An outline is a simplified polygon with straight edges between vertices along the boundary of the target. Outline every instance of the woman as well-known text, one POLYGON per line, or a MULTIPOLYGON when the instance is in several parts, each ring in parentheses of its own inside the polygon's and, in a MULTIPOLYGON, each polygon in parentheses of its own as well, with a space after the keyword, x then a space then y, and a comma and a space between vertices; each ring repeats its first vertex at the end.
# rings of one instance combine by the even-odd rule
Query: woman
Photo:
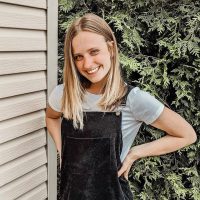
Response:
POLYGON ((61 199, 66 200, 129 200, 133 199, 133 195, 130 189, 128 179, 128 174, 133 162, 140 158, 160 155, 175 151, 196 141, 196 134, 192 127, 179 115, 166 107, 160 102, 148 93, 141 90, 137 87, 133 88, 125 83, 122 78, 119 65, 117 44, 114 34, 106 22, 101 18, 93 14, 86 14, 73 22, 68 31, 65 39, 64 54, 65 60, 64 73, 64 83, 56 87, 52 92, 49 98, 49 105, 46 111, 46 123, 49 131, 61 156, 62 161, 61 168, 61 178, 60 191, 61 199), (165 131, 167 135, 152 142, 147 143, 130 148, 142 122, 165 131), (60 125, 60 120, 63 114, 61 126, 60 125))

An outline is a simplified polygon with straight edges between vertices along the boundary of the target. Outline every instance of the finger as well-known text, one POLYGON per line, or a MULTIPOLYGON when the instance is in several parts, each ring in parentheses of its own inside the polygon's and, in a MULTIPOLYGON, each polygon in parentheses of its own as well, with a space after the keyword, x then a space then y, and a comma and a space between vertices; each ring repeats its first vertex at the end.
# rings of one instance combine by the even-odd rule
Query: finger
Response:
POLYGON ((122 166, 118 172, 118 177, 119 177, 125 172, 127 168, 126 167, 122 165, 122 166))
MULTIPOLYGON (((122 166, 120 170, 118 172, 118 178, 120 176, 129 168, 128 172, 126 173, 128 173, 134 161, 133 161, 129 155, 127 155, 122 164, 122 166)), ((130 150, 129 153, 127 154, 130 154, 130 150)))
POLYGON ((128 168, 129 167, 129 163, 128 162, 124 162, 121 168, 118 172, 118 176, 121 176, 128 168))
POLYGON ((128 175, 131 168, 131 166, 127 167, 129 168, 124 172, 124 176, 128 181, 128 175))

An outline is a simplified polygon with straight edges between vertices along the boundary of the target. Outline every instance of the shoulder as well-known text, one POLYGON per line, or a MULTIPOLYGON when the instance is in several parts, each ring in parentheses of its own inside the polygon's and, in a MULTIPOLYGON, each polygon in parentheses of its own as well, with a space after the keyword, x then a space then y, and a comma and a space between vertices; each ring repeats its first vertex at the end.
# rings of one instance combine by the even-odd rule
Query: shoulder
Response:
POLYGON ((52 93, 63 93, 63 86, 64 88, 63 84, 58 84, 60 85, 55 86, 53 90, 52 89, 52 93))
POLYGON ((130 86, 129 84, 128 89, 127 102, 130 103, 134 103, 138 101, 139 99, 140 101, 144 99, 145 97, 150 95, 149 93, 142 90, 138 87, 130 86))
POLYGON ((139 87, 133 87, 130 91, 127 97, 127 105, 133 114, 134 117, 138 120, 143 121, 147 124, 149 124, 151 123, 160 115, 164 108, 164 104, 162 103, 150 93, 140 89, 139 87))
POLYGON ((130 89, 128 90, 130 91, 127 97, 127 98, 131 100, 132 99, 134 98, 135 101, 140 99, 141 100, 146 97, 154 97, 154 96, 150 94, 150 93, 143 90, 138 87, 129 86, 130 89))
POLYGON ((61 101, 63 94, 63 86, 64 88, 63 84, 58 84, 60 85, 55 86, 53 90, 51 92, 49 96, 48 102, 51 108, 58 112, 62 111, 61 110, 61 101))
POLYGON ((136 87, 130 86, 129 89, 130 87, 129 93, 127 97, 127 101, 129 101, 129 103, 133 103, 136 104, 137 102, 137 106, 139 104, 143 104, 143 103, 148 101, 151 100, 156 100, 157 102, 157 99, 151 94, 150 93, 143 90, 138 87, 136 87))

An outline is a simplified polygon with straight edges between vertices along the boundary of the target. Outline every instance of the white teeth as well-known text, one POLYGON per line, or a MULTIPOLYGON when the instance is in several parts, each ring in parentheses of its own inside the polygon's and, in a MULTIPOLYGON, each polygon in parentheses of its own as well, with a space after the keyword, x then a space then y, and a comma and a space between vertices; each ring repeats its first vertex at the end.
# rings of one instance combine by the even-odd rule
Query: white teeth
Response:
POLYGON ((91 70, 86 71, 90 74, 96 72, 97 71, 99 67, 97 67, 91 70))

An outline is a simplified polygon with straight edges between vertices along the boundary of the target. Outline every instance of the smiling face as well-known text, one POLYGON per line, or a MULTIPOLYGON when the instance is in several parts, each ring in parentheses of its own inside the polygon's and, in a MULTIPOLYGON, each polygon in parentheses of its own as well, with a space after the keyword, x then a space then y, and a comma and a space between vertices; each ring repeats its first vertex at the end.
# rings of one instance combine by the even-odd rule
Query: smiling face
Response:
POLYGON ((91 88, 93 88, 93 91, 99 91, 104 84, 106 80, 106 76, 108 73, 111 67, 111 50, 112 46, 112 42, 106 42, 103 36, 92 32, 86 31, 81 31, 73 38, 72 43, 73 56, 74 58, 75 64, 80 74, 90 81, 91 83, 90 89, 91 88))

